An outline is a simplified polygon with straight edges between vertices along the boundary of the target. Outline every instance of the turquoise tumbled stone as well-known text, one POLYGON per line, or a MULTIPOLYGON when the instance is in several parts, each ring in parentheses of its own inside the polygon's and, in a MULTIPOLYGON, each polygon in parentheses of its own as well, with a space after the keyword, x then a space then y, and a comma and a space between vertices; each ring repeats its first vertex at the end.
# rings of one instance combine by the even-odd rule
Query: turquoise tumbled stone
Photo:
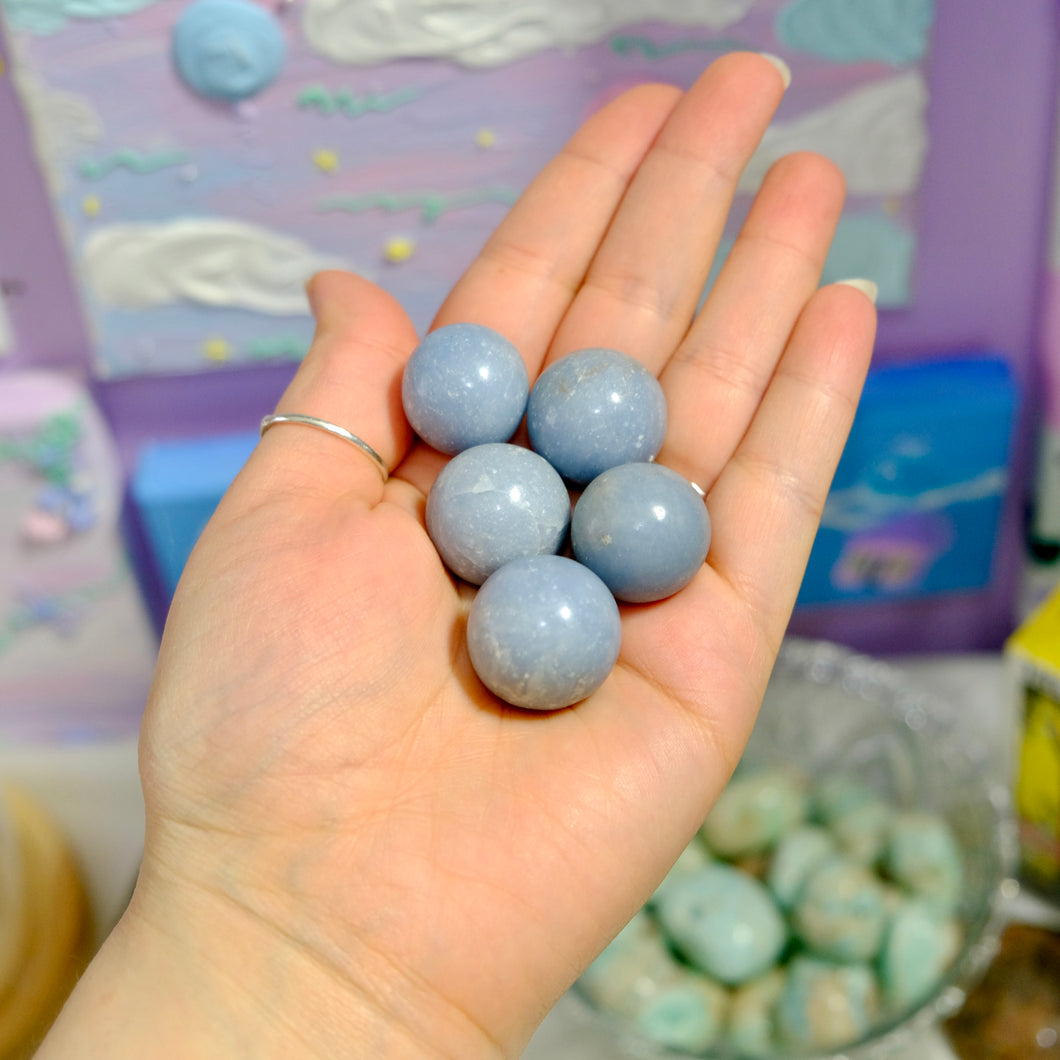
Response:
POLYGON ((771 966, 780 954, 787 939, 787 930, 783 917, 767 889, 756 879, 729 865, 713 863, 677 881, 661 895, 656 907, 656 913, 664 929, 677 948, 694 967, 726 984, 738 984, 759 975, 771 966))
POLYGON ((914 899, 903 902, 893 914, 879 959, 880 978, 885 1002, 892 1011, 898 1011, 925 999, 938 984, 946 970, 954 960, 961 942, 961 930, 955 918, 942 916, 931 903, 914 899))
POLYGON ((784 988, 775 1007, 777 1033, 781 1042, 790 1049, 808 1051, 850 1045, 866 1034, 872 1027, 879 1009, 879 987, 873 971, 865 964, 836 964, 811 957, 797 956, 790 963, 784 988))
POLYGON ((867 961, 873 959, 880 949, 887 920, 887 901, 884 889, 878 878, 863 866, 841 855, 833 855, 817 865, 809 875, 794 909, 793 926, 797 935, 808 948, 818 955, 844 962, 867 961))
POLYGON ((806 777, 795 770, 776 768, 736 774, 724 788, 701 828, 701 833, 711 851, 725 857, 740 857, 771 848, 788 830, 803 821, 807 813, 808 797, 806 777))

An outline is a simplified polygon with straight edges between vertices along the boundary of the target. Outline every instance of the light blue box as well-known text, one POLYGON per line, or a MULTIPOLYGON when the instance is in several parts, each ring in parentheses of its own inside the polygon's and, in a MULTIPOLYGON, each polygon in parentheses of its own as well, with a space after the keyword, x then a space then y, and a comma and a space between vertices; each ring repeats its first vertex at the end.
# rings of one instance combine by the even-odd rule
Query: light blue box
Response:
POLYGON ((167 596, 171 597, 194 545, 223 495, 250 455, 258 441, 258 431, 253 431, 176 441, 150 443, 141 451, 130 485, 131 500, 137 511, 150 553, 167 596))
POLYGON ((799 597, 799 606, 903 599, 981 589, 990 582, 999 526, 1010 475, 1010 448, 1018 394, 1006 360, 984 353, 976 356, 872 370, 830 493, 799 597))

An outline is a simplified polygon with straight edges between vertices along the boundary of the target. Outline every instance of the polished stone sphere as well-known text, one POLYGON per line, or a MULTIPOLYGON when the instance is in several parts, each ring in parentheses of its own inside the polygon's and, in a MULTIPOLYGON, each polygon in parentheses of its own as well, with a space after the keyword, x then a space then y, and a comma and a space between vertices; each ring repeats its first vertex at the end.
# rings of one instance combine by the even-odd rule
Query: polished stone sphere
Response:
POLYGON ((564 478, 583 485, 607 469, 623 463, 652 460, 661 448, 667 425, 666 403, 659 381, 645 366, 622 352, 605 348, 588 348, 568 354, 548 367, 534 384, 527 407, 527 428, 531 446, 548 460, 564 478))
POLYGON ((589 569, 566 557, 547 555, 514 560, 493 573, 480 588, 470 608, 467 626, 467 645, 472 665, 485 686, 504 701, 515 706, 538 710, 553 710, 572 705, 594 692, 610 673, 618 657, 621 635, 618 607, 607 587, 589 569))
POLYGON ((711 535, 710 520, 703 498, 684 477, 673 470, 653 463, 628 463, 604 471, 588 485, 577 502, 572 519, 572 545, 575 557, 599 575, 620 601, 640 603, 664 599, 687 585, 705 562, 711 535))
POLYGON ((404 370, 402 381, 402 402, 408 422, 424 442, 449 456, 478 444, 507 441, 516 431, 525 413, 530 381, 522 358, 515 346, 495 330, 475 323, 455 323, 431 331, 413 352, 404 370))
POLYGON ((542 457, 523 447, 505 443, 488 443, 463 450, 446 465, 431 487, 426 508, 426 524, 429 535, 445 565, 460 578, 478 586, 503 564, 520 557, 557 553, 565 541, 570 515, 570 499, 563 480, 542 457))

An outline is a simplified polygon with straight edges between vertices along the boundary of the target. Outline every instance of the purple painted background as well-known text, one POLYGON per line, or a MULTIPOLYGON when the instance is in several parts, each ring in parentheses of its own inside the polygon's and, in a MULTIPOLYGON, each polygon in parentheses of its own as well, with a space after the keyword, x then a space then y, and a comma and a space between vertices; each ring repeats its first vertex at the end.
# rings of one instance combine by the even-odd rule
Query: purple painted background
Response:
MULTIPOLYGON (((1028 441, 1037 411, 1035 354, 1050 177, 1058 13, 1052 0, 1025 0, 1017 6, 1000 0, 940 0, 930 62, 932 144, 921 195, 920 241, 914 307, 882 314, 877 350, 877 363, 895 363, 952 351, 989 348, 1008 356, 1028 397, 1018 431, 1017 484, 1009 496, 995 582, 990 591, 966 597, 799 614, 792 628, 803 634, 825 636, 870 652, 995 648, 1012 628, 1016 580, 1021 556, 1023 491, 1019 488, 1028 460, 1028 441)), ((27 132, 12 95, 10 78, 0 78, 0 272, 14 331, 26 343, 0 362, 3 367, 64 366, 87 372, 88 341, 47 199, 30 157, 27 132)), ((253 427, 278 396, 293 370, 289 366, 239 369, 237 386, 231 370, 178 378, 144 378, 94 384, 96 395, 129 462, 144 440, 253 427)))

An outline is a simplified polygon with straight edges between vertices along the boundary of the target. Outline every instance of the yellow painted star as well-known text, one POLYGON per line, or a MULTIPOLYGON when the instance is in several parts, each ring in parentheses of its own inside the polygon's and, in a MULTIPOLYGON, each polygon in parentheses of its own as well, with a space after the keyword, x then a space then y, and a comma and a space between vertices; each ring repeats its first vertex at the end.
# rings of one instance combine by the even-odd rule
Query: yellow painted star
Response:
POLYGON ((209 360, 214 362, 221 363, 226 362, 230 357, 232 352, 232 348, 229 342, 223 338, 215 336, 204 341, 202 348, 203 355, 209 360))
POLYGON ((100 198, 93 194, 85 196, 82 201, 82 211, 86 217, 94 217, 98 216, 102 208, 102 204, 100 198))
POLYGON ((416 243, 412 238, 404 236, 393 236, 386 241, 383 248, 383 256, 386 261, 392 264, 398 264, 409 260, 416 251, 416 243))
POLYGON ((475 140, 476 145, 482 148, 487 149, 493 147, 496 142, 496 135, 491 129, 483 128, 476 133, 475 140))
POLYGON ((313 156, 313 162, 321 172, 330 173, 337 171, 339 167, 339 160, 338 156, 334 151, 322 148, 314 152, 313 156))

